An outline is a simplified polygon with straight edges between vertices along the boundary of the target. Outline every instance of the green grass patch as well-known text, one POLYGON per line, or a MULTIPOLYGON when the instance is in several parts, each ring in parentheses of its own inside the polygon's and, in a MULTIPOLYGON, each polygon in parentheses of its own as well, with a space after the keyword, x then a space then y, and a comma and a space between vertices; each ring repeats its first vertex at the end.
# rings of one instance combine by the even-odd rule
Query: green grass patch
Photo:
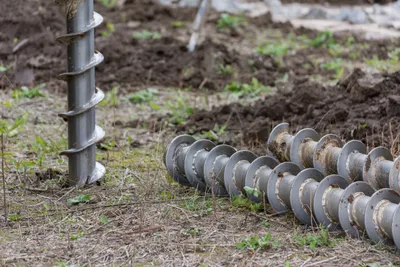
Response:
POLYGON ((237 28, 246 21, 244 17, 242 16, 238 16, 225 13, 221 13, 220 17, 217 22, 217 28, 220 29, 233 29, 237 28))
POLYGON ((335 242, 329 237, 329 233, 327 229, 323 226, 318 233, 306 233, 308 234, 301 236, 297 235, 296 234, 294 238, 298 245, 303 247, 306 246, 312 249, 312 250, 316 250, 318 246, 319 247, 331 247, 335 246, 335 242))
POLYGON ((258 46, 255 51, 256 54, 264 55, 268 55, 281 57, 286 55, 289 52, 290 48, 288 44, 284 42, 280 42, 282 43, 270 43, 258 46))
POLYGON ((133 37, 136 39, 159 39, 161 38, 161 34, 158 32, 154 32, 146 30, 144 30, 142 31, 133 33, 133 37))
POLYGON ((265 250, 269 249, 273 247, 277 247, 279 246, 279 242, 273 238, 271 234, 267 233, 266 235, 262 236, 252 236, 243 240, 240 242, 236 244, 236 248, 241 249, 253 251, 256 250, 265 250))
POLYGON ((263 85, 255 78, 252 78, 252 80, 250 84, 246 84, 246 83, 241 84, 237 82, 232 82, 232 83, 225 86, 224 90, 231 93, 235 96, 240 98, 241 97, 246 97, 244 96, 253 97, 257 97, 261 95, 269 92, 271 88, 263 85))
POLYGON ((45 97, 46 95, 40 91, 45 88, 45 84, 41 84, 37 86, 32 88, 29 88, 25 86, 23 86, 19 89, 14 90, 12 94, 12 98, 14 98, 17 102, 19 99, 26 98, 30 99, 40 97, 45 97))
POLYGON ((183 21, 173 21, 171 24, 172 27, 175 28, 183 28, 185 26, 185 22, 183 21))
POLYGON ((331 70, 335 72, 335 79, 339 79, 343 76, 344 72, 343 61, 341 58, 337 58, 325 63, 324 63, 320 65, 321 69, 326 70, 331 70))
POLYGON ((127 97, 130 102, 137 103, 147 103, 155 99, 159 92, 157 89, 151 88, 146 88, 148 89, 138 91, 138 92, 130 94, 127 97))

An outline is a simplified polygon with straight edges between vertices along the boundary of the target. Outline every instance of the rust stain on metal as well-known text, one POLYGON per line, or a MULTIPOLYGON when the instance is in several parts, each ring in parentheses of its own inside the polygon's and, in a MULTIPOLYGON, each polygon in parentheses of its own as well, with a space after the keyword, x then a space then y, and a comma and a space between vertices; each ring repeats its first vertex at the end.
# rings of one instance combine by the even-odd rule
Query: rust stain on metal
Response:
POLYGON ((288 148, 288 145, 287 140, 289 140, 291 136, 288 132, 284 132, 278 135, 277 135, 275 140, 271 141, 268 145, 268 148, 281 162, 290 160, 287 156, 286 152, 288 148))
POLYGON ((350 195, 347 200, 348 202, 348 203, 352 204, 354 200, 354 196, 352 195, 350 195))
POLYGON ((306 139, 303 139, 299 149, 298 154, 301 160, 302 160, 302 164, 306 167, 313 167, 313 163, 312 160, 313 156, 313 152, 314 148, 317 143, 313 139, 309 138, 304 138, 306 139))
POLYGON ((56 3, 61 5, 64 6, 65 10, 65 14, 66 14, 68 20, 74 18, 72 17, 76 14, 78 5, 80 4, 81 0, 56 0, 56 3))

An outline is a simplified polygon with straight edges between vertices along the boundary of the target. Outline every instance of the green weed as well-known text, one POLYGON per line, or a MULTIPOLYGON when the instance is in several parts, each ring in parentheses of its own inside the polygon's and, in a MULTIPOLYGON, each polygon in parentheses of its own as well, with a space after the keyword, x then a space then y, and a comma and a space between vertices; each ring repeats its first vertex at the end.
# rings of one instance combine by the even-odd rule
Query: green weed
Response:
POLYGON ((101 33, 103 37, 107 37, 111 35, 111 34, 115 32, 115 28, 114 24, 111 23, 107 23, 106 26, 106 30, 102 31, 101 33))
POLYGON ((0 65, 0 73, 4 73, 8 71, 10 69, 6 66, 2 65, 0 65))
POLYGON ((233 69, 231 65, 227 65, 219 64, 217 66, 217 72, 219 75, 227 77, 232 76, 233 72, 233 69))
POLYGON ((84 235, 84 233, 82 232, 78 232, 80 233, 72 234, 70 236, 70 240, 73 241, 77 240, 83 237, 84 235))
POLYGON ((225 86, 224 90, 229 92, 233 94, 235 96, 240 98, 245 96, 254 97, 260 96, 260 94, 266 93, 270 91, 270 88, 263 85, 255 78, 252 78, 252 80, 250 84, 241 84, 237 82, 232 82, 232 83, 225 86))
POLYGON ((172 27, 177 28, 181 28, 185 26, 185 22, 183 21, 173 21, 171 24, 172 27))
POLYGON ((8 220, 11 221, 17 221, 21 220, 22 216, 19 214, 9 214, 8 216, 8 220))
POLYGON ((100 216, 99 219, 100 222, 104 224, 108 224, 110 221, 107 217, 103 216, 100 216))
POLYGON ((326 63, 324 63, 320 65, 323 70, 331 70, 335 71, 335 79, 340 79, 343 75, 344 72, 343 61, 341 58, 337 58, 335 59, 330 61, 326 63))
POLYGON ((13 91, 12 96, 17 102, 19 99, 26 98, 30 99, 38 97, 45 97, 45 94, 40 91, 45 87, 45 84, 41 84, 31 89, 23 85, 19 91, 18 89, 13 91))
POLYGON ((184 123, 188 117, 188 116, 192 115, 194 110, 190 105, 187 100, 188 99, 185 99, 180 91, 177 91, 177 94, 175 100, 171 100, 166 102, 165 105, 168 109, 171 115, 170 119, 169 117, 169 122, 175 125, 184 123))
POLYGON ((262 222, 262 225, 267 228, 271 227, 271 225, 269 221, 265 220, 262 222))
POLYGON ((130 101, 134 103, 143 103, 152 101, 157 95, 160 92, 156 89, 152 88, 148 88, 148 89, 138 91, 138 92, 130 94, 127 97, 129 100, 130 101))
POLYGON ((188 200, 186 200, 179 206, 189 211, 195 211, 197 212, 199 216, 203 216, 209 214, 213 212, 212 202, 211 199, 205 198, 203 198, 199 196, 194 196, 194 197, 188 200))
POLYGON ((104 142, 100 143, 100 147, 105 150, 109 151, 113 150, 113 148, 117 147, 117 145, 115 141, 116 140, 111 140, 107 142, 104 142))
POLYGON ((100 102, 99 106, 103 106, 114 107, 118 106, 120 102, 120 100, 118 96, 118 86, 114 86, 111 91, 107 92, 103 101, 101 102, 100 102))
POLYGON ((136 39, 159 39, 161 38, 161 34, 158 32, 154 32, 146 30, 144 30, 140 32, 135 32, 133 33, 133 37, 136 39))
POLYGON ((276 56, 281 57, 286 55, 289 51, 289 47, 287 43, 281 42, 283 43, 271 43, 263 45, 258 46, 255 51, 256 54, 267 55, 276 56))
POLYGON ((1 120, 0 123, 0 135, 2 135, 3 134, 8 136, 9 137, 13 137, 17 135, 18 135, 25 125, 28 118, 28 113, 25 112, 22 116, 17 117, 13 123, 9 123, 4 120, 1 120))
POLYGON ((195 227, 187 229, 185 229, 181 231, 182 234, 187 235, 194 237, 198 236, 200 233, 200 229, 195 227))
POLYGON ((296 234, 295 239, 296 241, 299 246, 307 246, 314 250, 318 247, 322 247, 326 246, 328 247, 332 247, 336 244, 329 238, 329 235, 328 230, 324 227, 322 227, 319 232, 320 233, 313 234, 315 233, 308 233, 304 236, 297 236, 296 234))
POLYGON ((243 16, 239 16, 231 15, 226 13, 222 13, 224 14, 221 14, 219 19, 217 22, 217 28, 220 29, 232 29, 236 28, 245 22, 245 18, 243 16))
POLYGON ((384 60, 379 59, 378 55, 374 55, 372 59, 370 59, 366 60, 366 64, 373 67, 382 72, 392 72, 396 71, 400 68, 399 67, 398 63, 400 58, 400 48, 396 48, 396 49, 388 53, 388 59, 384 60))
POLYGON ((254 212, 255 212, 259 211, 263 209, 263 203, 252 203, 250 199, 247 198, 242 195, 236 195, 238 196, 233 196, 232 199, 231 204, 233 208, 245 208, 249 209, 254 212))
POLYGON ((244 189, 246 193, 252 195, 256 197, 260 197, 262 194, 257 188, 252 188, 248 186, 245 186, 244 189))
POLYGON ((332 47, 337 44, 336 43, 333 35, 332 32, 328 31, 324 31, 319 34, 313 39, 309 39, 306 37, 301 38, 304 40, 307 46, 315 47, 317 48, 321 47, 328 48, 332 47))
POLYGON ((225 128, 226 130, 227 125, 223 124, 225 125, 220 126, 217 124, 216 123, 213 129, 214 130, 207 131, 202 133, 202 136, 207 138, 213 141, 217 141, 221 135, 223 135, 225 132, 225 128))
POLYGON ((236 244, 236 248, 241 249, 249 250, 252 251, 260 249, 265 249, 263 250, 269 249, 273 247, 277 247, 279 246, 279 242, 277 240, 273 239, 270 233, 265 234, 267 235, 261 236, 252 236, 243 240, 240 242, 236 244))
POLYGON ((90 201, 91 197, 91 195, 87 194, 82 194, 75 197, 71 198, 67 200, 67 204, 71 206, 80 204, 81 203, 86 203, 90 201))
POLYGON ((115 7, 116 3, 116 0, 99 0, 100 3, 104 6, 108 8, 111 8, 115 7))

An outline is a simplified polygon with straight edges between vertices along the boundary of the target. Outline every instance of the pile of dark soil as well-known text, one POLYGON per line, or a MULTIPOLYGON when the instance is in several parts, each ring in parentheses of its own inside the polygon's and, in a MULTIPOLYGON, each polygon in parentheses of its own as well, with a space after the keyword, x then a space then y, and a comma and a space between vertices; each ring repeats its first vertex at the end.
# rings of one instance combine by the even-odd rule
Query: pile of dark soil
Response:
MULTIPOLYGON (((210 90, 221 88, 232 79, 249 82, 254 75, 254 68, 248 64, 249 60, 256 62, 260 60, 250 55, 242 55, 236 51, 229 49, 227 45, 208 40, 202 43, 194 53, 188 53, 186 47, 190 32, 190 26, 196 14, 196 8, 175 8, 158 4, 156 0, 127 0, 122 8, 109 8, 97 3, 94 9, 105 17, 105 22, 96 31, 96 47, 105 57, 105 62, 97 67, 96 76, 97 86, 108 91, 115 83, 128 90, 147 86, 178 87, 183 88, 188 87, 197 88, 201 85, 210 90), (135 31, 139 32, 146 31, 159 32, 161 37, 154 39, 136 39, 132 37, 135 31), (239 71, 235 77, 223 76, 218 71, 218 67, 228 65, 239 71), (181 28, 173 28, 173 21, 185 21, 187 26, 181 28)), ((0 21, 2 28, 0 35, 0 64, 8 67, 7 75, 10 82, 0 87, 11 87, 21 85, 34 85, 51 81, 66 70, 66 47, 56 42, 56 37, 64 33, 65 27, 63 9, 53 2, 45 1, 26 1, 18 0, 5 3, 0 21)), ((280 67, 270 58, 263 58, 262 63, 268 66, 255 75, 264 85, 273 85, 280 67)), ((264 27, 291 27, 290 24, 273 24, 269 14, 261 17, 249 20, 249 25, 264 27)), ((242 38, 239 34, 232 32, 232 39, 242 38)), ((219 16, 211 16, 212 23, 219 16)))
POLYGON ((389 147, 395 144, 400 127, 399 119, 400 115, 400 71, 392 74, 374 75, 367 74, 357 68, 356 70, 333 87, 325 87, 305 79, 295 80, 292 85, 293 89, 286 93, 281 92, 264 100, 260 100, 249 106, 234 104, 216 108, 211 111, 201 111, 192 116, 186 125, 182 126, 179 130, 192 133, 206 131, 213 129, 215 124, 222 125, 227 124, 226 131, 235 144, 239 144, 243 142, 247 144, 257 141, 264 143, 271 129, 280 122, 289 122, 294 131, 307 127, 312 127, 322 134, 332 133, 340 135, 344 140, 356 139, 361 140, 371 146, 383 145, 389 147))

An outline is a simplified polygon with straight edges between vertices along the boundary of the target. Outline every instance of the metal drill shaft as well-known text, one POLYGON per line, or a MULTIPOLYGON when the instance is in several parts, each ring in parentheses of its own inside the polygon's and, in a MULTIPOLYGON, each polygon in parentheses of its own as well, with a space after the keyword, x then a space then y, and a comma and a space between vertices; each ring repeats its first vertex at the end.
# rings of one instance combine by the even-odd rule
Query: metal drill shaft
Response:
POLYGON ((69 178, 70 184, 81 186, 95 182, 103 176, 105 172, 105 168, 101 164, 96 162, 96 143, 100 141, 105 135, 104 131, 95 124, 95 107, 104 97, 103 92, 95 87, 95 72, 94 67, 102 62, 104 58, 101 53, 94 51, 94 28, 101 24, 103 18, 93 10, 93 0, 84 0, 80 1, 72 0, 59 0, 58 2, 64 5, 66 11, 67 29, 67 34, 57 38, 62 43, 67 44, 68 56, 67 64, 69 70, 58 77, 67 81, 68 87, 68 112, 59 114, 61 117, 68 121, 68 149, 60 154, 67 156, 69 160, 69 178))
MULTIPOLYGON (((173 140, 169 146, 166 155, 174 155, 171 159, 166 158, 165 162, 174 161, 185 158, 184 162, 176 165, 187 165, 187 160, 191 161, 190 153, 203 156, 193 162, 192 168, 185 168, 186 172, 182 175, 190 176, 194 169, 200 169, 204 163, 203 173, 209 186, 214 186, 213 181, 218 184, 219 196, 224 192, 232 196, 246 193, 252 201, 259 202, 267 198, 269 203, 274 210, 281 213, 292 210, 298 219, 305 224, 310 225, 314 223, 326 226, 328 230, 337 230, 341 228, 351 237, 361 237, 365 231, 374 242, 383 242, 388 244, 394 241, 400 249, 400 194, 390 189, 382 189, 376 192, 370 184, 365 182, 357 182, 351 183, 346 179, 338 175, 330 175, 326 177, 319 170, 310 168, 302 170, 296 164, 287 162, 278 165, 277 161, 270 157, 264 156, 258 158, 252 153, 248 151, 239 151, 235 153, 231 147, 222 145, 214 147, 207 153, 202 150, 205 144, 203 139, 193 143, 188 136, 182 136, 173 140), (259 190, 263 195, 262 197, 253 195, 243 191, 244 185, 259 190), (186 152, 185 156, 177 155, 186 152)), ((387 162, 383 158, 374 159, 374 155, 382 155, 376 151, 367 155, 378 168, 386 168, 387 162)), ((338 149, 334 146, 330 153, 337 154, 338 149)), ((368 169, 367 177, 371 176, 368 169)), ((339 155, 344 155, 342 150, 339 155)))
POLYGON ((314 167, 320 171, 325 175, 334 174, 338 174, 345 178, 350 182, 365 180, 376 189, 392 187, 396 190, 400 191, 400 158, 393 163, 393 157, 388 149, 381 147, 377 147, 366 154, 366 147, 362 142, 354 140, 342 145, 340 138, 334 135, 325 135, 321 139, 313 129, 304 129, 292 136, 289 132, 288 123, 282 123, 274 128, 268 140, 268 147, 270 155, 275 157, 282 161, 292 161, 297 164, 300 168, 314 167))

